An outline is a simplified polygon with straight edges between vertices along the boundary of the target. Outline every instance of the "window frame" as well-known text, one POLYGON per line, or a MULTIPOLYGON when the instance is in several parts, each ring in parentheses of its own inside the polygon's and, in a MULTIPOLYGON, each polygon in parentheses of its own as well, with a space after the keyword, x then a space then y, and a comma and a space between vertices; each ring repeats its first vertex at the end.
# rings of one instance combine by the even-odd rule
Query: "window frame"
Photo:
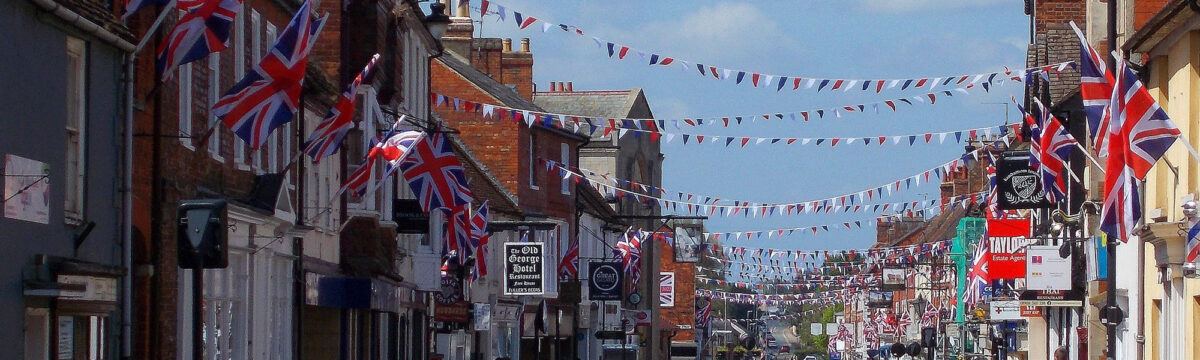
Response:
POLYGON ((86 176, 87 90, 88 86, 87 75, 87 43, 81 39, 68 36, 66 44, 66 55, 68 59, 68 65, 66 81, 67 101, 64 129, 66 140, 66 160, 64 208, 64 222, 71 224, 81 224, 84 214, 86 196, 85 191, 86 176))
POLYGON ((219 162, 224 162, 224 158, 221 154, 221 144, 220 140, 221 130, 217 125, 219 120, 212 108, 220 98, 221 91, 220 72, 220 52, 209 53, 207 60, 209 73, 208 74, 209 83, 208 86, 208 109, 209 118, 207 122, 207 130, 211 131, 207 144, 209 156, 219 162))
POLYGON ((538 171, 537 156, 537 137, 534 131, 530 128, 528 139, 529 140, 528 153, 529 188, 535 190, 540 190, 540 181, 538 181, 539 177, 537 175, 538 171))
MULTIPOLYGON (((559 172, 565 174, 566 169, 570 169, 571 163, 571 153, 570 144, 565 142, 560 144, 560 160, 561 166, 564 172, 559 172)), ((560 193, 568 196, 572 194, 570 176, 562 176, 560 180, 560 193)))

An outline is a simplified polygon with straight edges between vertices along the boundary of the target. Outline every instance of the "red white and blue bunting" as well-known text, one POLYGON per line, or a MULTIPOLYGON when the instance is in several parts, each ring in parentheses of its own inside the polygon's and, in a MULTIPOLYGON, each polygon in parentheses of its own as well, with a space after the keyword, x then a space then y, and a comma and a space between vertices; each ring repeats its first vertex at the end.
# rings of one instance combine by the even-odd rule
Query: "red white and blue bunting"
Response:
MULTIPOLYGON (((594 135, 598 132, 606 136, 614 131, 631 130, 639 130, 650 133, 655 138, 670 128, 680 130, 684 127, 715 126, 725 127, 752 124, 761 121, 805 121, 828 118, 839 119, 849 114, 879 113, 881 109, 893 112, 919 104, 935 105, 939 98, 952 97, 956 92, 967 94, 966 89, 950 89, 913 96, 870 103, 855 104, 807 110, 746 115, 698 116, 644 119, 632 118, 611 118, 597 115, 555 113, 513 108, 495 104, 477 102, 437 93, 431 93, 431 102, 434 107, 449 107, 458 112, 480 113, 485 119, 500 120, 509 120, 529 126, 539 125, 594 135)), ((984 135, 991 136, 990 130, 982 129, 984 135)), ((969 133, 967 138, 975 138, 978 133, 969 133)))
MULTIPOLYGON (((664 69, 675 67, 686 72, 696 72, 701 76, 735 83, 781 91, 786 88, 793 91, 833 92, 838 91, 881 92, 885 90, 933 89, 948 86, 970 88, 979 83, 986 91, 999 80, 1002 84, 1009 81, 1023 83, 1029 78, 1039 76, 1048 80, 1051 73, 1058 75, 1069 66, 1075 68, 1074 61, 1015 70, 1005 67, 1003 71, 979 73, 892 79, 878 78, 868 79, 826 78, 803 75, 780 75, 708 65, 699 62, 684 60, 674 56, 661 55, 657 52, 641 50, 627 45, 595 37, 589 37, 598 47, 606 51, 609 58, 621 60, 637 60, 650 66, 664 69)), ((583 30, 577 26, 552 22, 532 16, 491 1, 483 0, 477 10, 481 18, 492 15, 501 23, 511 19, 520 30, 540 29, 544 32, 554 29, 588 39, 583 30)))

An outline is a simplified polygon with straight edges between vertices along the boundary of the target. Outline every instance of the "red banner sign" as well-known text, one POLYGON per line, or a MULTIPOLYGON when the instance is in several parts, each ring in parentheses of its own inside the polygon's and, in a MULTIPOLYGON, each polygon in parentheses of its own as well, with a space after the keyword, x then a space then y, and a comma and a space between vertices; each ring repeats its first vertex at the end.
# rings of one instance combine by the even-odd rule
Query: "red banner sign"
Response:
POLYGON ((988 271, 989 278, 993 280, 998 279, 1013 279, 1025 277, 1026 270, 1025 263, 1026 258, 1025 247, 1034 241, 1027 238, 1031 230, 1031 221, 1028 217, 1019 219, 987 219, 987 232, 989 244, 989 250, 991 254, 988 271))

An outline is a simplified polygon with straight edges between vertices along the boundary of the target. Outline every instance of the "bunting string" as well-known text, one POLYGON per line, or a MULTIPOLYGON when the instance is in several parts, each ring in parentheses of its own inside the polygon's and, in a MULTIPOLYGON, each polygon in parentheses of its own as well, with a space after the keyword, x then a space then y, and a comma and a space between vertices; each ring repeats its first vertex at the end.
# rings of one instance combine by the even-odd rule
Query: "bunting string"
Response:
POLYGON ((614 118, 592 115, 555 113, 513 108, 495 104, 477 102, 436 93, 431 93, 431 102, 434 107, 449 107, 455 111, 478 113, 488 119, 500 120, 509 119, 517 123, 523 122, 528 126, 539 125, 563 129, 568 131, 585 132, 593 136, 599 131, 606 137, 613 131, 628 130, 641 130, 656 133, 669 128, 681 130, 685 127, 716 126, 726 127, 751 124, 760 121, 778 121, 783 120, 808 122, 813 119, 823 119, 827 116, 836 119, 842 118, 844 114, 857 114, 871 112, 878 114, 881 108, 893 112, 905 109, 900 105, 914 106, 918 104, 935 105, 939 97, 953 97, 955 92, 967 94, 966 88, 957 88, 907 97, 874 102, 805 110, 747 115, 730 115, 705 117, 653 118, 614 118))
MULTIPOLYGON (((539 158, 538 162, 548 171, 557 170, 560 178, 577 182, 586 182, 602 192, 617 198, 630 197, 645 203, 658 202, 662 209, 695 214, 734 216, 741 214, 745 216, 797 215, 802 213, 825 212, 857 212, 866 209, 873 211, 887 211, 889 206, 900 206, 900 210, 907 210, 910 204, 916 208, 918 202, 909 202, 873 205, 864 204, 867 200, 883 199, 885 190, 889 196, 903 188, 908 189, 920 185, 922 180, 929 184, 931 176, 941 181, 942 176, 958 169, 960 165, 965 166, 968 158, 978 158, 979 151, 990 151, 1000 146, 997 144, 981 147, 959 157, 919 173, 878 186, 826 198, 782 203, 763 203, 735 200, 724 200, 733 204, 722 203, 720 198, 676 191, 678 200, 668 198, 662 194, 665 189, 613 177, 615 185, 593 179, 564 166, 559 166, 556 161, 539 158), (621 180, 629 184, 630 189, 635 185, 651 195, 620 187, 621 180)), ((611 179, 606 175, 601 175, 600 179, 611 179)))
POLYGON ((687 145, 691 140, 693 145, 700 145, 706 142, 710 144, 723 144, 727 147, 736 143, 741 149, 749 145, 808 145, 819 146, 827 143, 831 148, 840 145, 848 145, 860 141, 866 146, 875 145, 902 145, 907 141, 907 146, 911 147, 917 144, 944 144, 949 135, 953 135, 954 144, 962 144, 964 134, 970 135, 968 140, 975 140, 978 133, 984 133, 991 134, 992 129, 1001 134, 1007 134, 1010 129, 1015 133, 1019 130, 1020 124, 1007 124, 1001 125, 960 130, 901 135, 838 137, 766 137, 711 135, 670 132, 661 129, 653 130, 618 128, 618 138, 623 138, 630 134, 637 138, 643 135, 649 136, 652 141, 660 141, 665 144, 670 143, 678 136, 681 140, 682 144, 687 145))
POLYGON ((792 258, 802 261, 807 259, 820 260, 825 263, 846 261, 830 261, 829 258, 848 259, 863 259, 866 263, 877 259, 895 254, 912 254, 918 252, 927 252, 938 246, 945 247, 951 246, 949 239, 940 242, 911 245, 862 249, 834 250, 820 250, 812 251, 785 249, 748 247, 742 246, 712 246, 704 248, 710 254, 716 255, 720 254, 728 258, 746 260, 749 256, 750 260, 762 261, 792 258))
MULTIPOLYGON (((674 56, 661 55, 657 52, 642 50, 596 37, 589 37, 598 47, 607 51, 608 57, 620 60, 632 60, 635 53, 639 61, 653 67, 662 68, 677 67, 686 72, 696 72, 703 77, 711 77, 717 80, 732 81, 737 85, 749 85, 755 88, 773 88, 778 92, 788 87, 793 91, 812 91, 815 87, 815 92, 854 91, 879 93, 885 90, 934 89, 940 86, 963 86, 967 88, 980 84, 986 89, 997 81, 1022 83, 1036 75, 1048 80, 1051 72, 1061 77, 1061 72, 1069 66, 1075 68, 1075 62, 1065 62, 1015 70, 1005 67, 1003 71, 984 73, 893 79, 880 78, 868 79, 828 78, 809 76, 768 74, 761 72, 706 65, 699 62, 684 60, 674 56)), ((493 1, 483 0, 477 10, 481 21, 490 14, 500 22, 507 22, 511 11, 513 21, 519 30, 541 29, 543 33, 555 28, 565 33, 577 35, 581 39, 588 39, 583 30, 577 26, 552 22, 520 12, 493 1)))

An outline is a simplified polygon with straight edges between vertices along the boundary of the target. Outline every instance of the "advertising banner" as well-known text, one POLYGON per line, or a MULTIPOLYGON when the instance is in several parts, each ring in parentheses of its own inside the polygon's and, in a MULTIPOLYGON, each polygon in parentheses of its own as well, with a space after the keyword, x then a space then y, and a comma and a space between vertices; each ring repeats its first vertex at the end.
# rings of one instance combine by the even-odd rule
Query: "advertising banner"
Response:
POLYGON ((1025 247, 1036 242, 1036 240, 1028 238, 1031 230, 1031 220, 1027 218, 1020 218, 1016 219, 987 219, 987 238, 991 255, 988 266, 988 273, 990 280, 1023 278, 1026 274, 1025 261, 1026 256, 1025 247))
POLYGON ((989 320, 1020 320, 1022 319, 1020 302, 1016 300, 1006 300, 1004 301, 993 301, 989 303, 990 308, 989 313, 989 320))
POLYGON ((1071 290, 1072 272, 1070 259, 1059 256, 1059 246, 1029 246, 1027 254, 1027 273, 1026 290, 1051 290, 1062 291, 1071 290))
POLYGON ((621 262, 617 261, 590 261, 588 268, 589 270, 588 283, 589 290, 588 299, 600 301, 621 300, 622 284, 623 277, 621 272, 622 266, 621 262))
POLYGON ((504 295, 543 295, 545 291, 545 281, 544 276, 545 272, 544 251, 544 242, 527 242, 523 243, 504 243, 504 295))

